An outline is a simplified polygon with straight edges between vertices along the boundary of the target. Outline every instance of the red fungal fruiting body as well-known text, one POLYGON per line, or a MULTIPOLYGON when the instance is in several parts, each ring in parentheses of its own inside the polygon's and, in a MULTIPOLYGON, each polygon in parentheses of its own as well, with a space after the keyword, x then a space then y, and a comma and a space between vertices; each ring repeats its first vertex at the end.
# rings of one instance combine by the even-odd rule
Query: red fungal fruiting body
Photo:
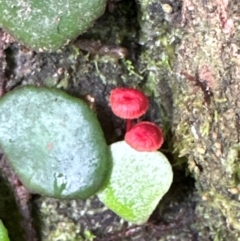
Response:
POLYGON ((138 151, 154 151, 158 149, 162 146, 164 140, 162 131, 156 124, 149 122, 141 122, 133 126, 131 130, 127 132, 125 136, 125 140, 130 146, 138 151))
POLYGON ((110 103, 113 113, 117 116, 124 119, 133 119, 137 118, 141 116, 147 111, 149 104, 148 98, 145 95, 145 94, 138 90, 131 88, 117 88, 113 90, 112 89, 110 96, 110 103))

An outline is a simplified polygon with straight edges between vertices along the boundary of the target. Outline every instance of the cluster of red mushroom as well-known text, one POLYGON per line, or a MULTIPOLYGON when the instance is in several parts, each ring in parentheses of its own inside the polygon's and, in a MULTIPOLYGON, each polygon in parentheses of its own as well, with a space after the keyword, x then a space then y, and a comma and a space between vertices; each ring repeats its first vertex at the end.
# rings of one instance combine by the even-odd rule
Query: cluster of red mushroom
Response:
POLYGON ((147 96, 142 92, 136 89, 130 88, 117 88, 112 90, 110 96, 110 105, 114 114, 121 118, 126 119, 126 129, 125 140, 130 146, 138 151, 155 151, 161 147, 164 141, 163 136, 162 130, 155 124, 151 122, 144 121, 136 124, 132 127, 132 120, 136 119, 145 114, 149 106, 149 102, 147 96))

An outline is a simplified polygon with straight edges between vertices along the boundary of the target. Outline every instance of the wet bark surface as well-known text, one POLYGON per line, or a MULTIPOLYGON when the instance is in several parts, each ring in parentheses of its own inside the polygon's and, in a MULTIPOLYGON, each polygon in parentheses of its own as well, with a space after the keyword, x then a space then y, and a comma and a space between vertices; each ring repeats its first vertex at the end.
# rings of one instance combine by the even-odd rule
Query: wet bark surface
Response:
POLYGON ((160 203, 147 224, 135 226, 122 220, 109 210, 94 197, 84 201, 78 200, 56 200, 26 193, 24 197, 18 194, 19 187, 13 173, 6 164, 6 158, 1 156, 1 187, 0 217, 9 230, 11 240, 22 241, 28 235, 28 230, 36 230, 39 240, 45 241, 64 240, 138 240, 170 240, 198 241, 223 240, 238 240, 240 232, 239 213, 239 171, 239 140, 240 112, 239 90, 240 60, 239 49, 240 3, 236 1, 219 0, 209 1, 170 1, 142 0, 137 3, 133 1, 115 1, 110 4, 109 9, 95 24, 92 28, 71 44, 53 53, 36 53, 17 43, 13 43, 1 32, 0 57, 1 62, 0 83, 6 93, 19 86, 29 84, 60 88, 72 95, 86 100, 98 116, 108 144, 122 139, 124 134, 124 122, 113 115, 109 107, 108 100, 110 91, 117 86, 139 87, 150 97, 150 111, 142 118, 159 124, 165 132, 165 143, 162 150, 168 157, 174 169, 174 181, 172 187, 160 203), (29 221, 30 228, 21 224, 29 221))

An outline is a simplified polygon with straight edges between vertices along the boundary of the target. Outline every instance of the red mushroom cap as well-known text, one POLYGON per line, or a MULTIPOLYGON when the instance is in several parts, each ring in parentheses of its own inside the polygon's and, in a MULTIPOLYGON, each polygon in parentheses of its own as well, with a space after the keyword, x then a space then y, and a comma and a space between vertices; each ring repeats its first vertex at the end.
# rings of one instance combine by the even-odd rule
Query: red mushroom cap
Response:
POLYGON ((125 136, 125 140, 130 146, 138 151, 154 151, 158 149, 162 146, 164 140, 162 131, 156 124, 149 122, 141 122, 133 126, 131 130, 127 132, 125 136))
POLYGON ((112 89, 110 96, 110 103, 113 113, 119 117, 123 118, 124 119, 133 119, 137 118, 141 116, 147 111, 149 104, 148 98, 146 97, 144 93, 136 89, 130 88, 117 88, 113 90, 112 89))

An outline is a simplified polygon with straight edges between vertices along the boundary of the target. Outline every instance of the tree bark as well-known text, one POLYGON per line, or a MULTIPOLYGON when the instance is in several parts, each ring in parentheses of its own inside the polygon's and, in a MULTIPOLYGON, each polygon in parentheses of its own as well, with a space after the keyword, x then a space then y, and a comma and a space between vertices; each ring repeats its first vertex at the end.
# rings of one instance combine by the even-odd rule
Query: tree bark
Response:
MULTIPOLYGON (((142 37, 145 46, 150 46, 147 50, 149 60, 145 66, 148 70, 148 80, 146 84, 150 86, 153 81, 158 82, 154 96, 158 96, 161 104, 167 112, 172 132, 173 151, 180 157, 187 157, 188 169, 194 178, 198 193, 202 199, 198 204, 203 203, 218 215, 223 215, 226 228, 222 227, 226 234, 231 226, 235 233, 240 232, 239 197, 240 189, 239 180, 239 154, 240 148, 239 139, 240 115, 239 111, 240 103, 239 91, 240 62, 239 41, 240 5, 239 1, 217 0, 210 1, 202 0, 198 1, 188 0, 183 0, 180 15, 177 6, 178 1, 160 1, 143 1, 141 3, 141 17, 142 37), (161 20, 157 14, 160 3, 164 13, 164 18, 169 24, 167 28, 160 24, 161 20), (172 56, 171 47, 178 36, 181 42, 175 44, 175 60, 172 56), (166 58, 170 66, 174 62, 172 69, 166 70, 166 58), (164 51, 165 59, 160 60, 164 51)), ((207 220, 209 227, 219 218, 212 217, 207 220)))
POLYGON ((227 225, 231 226, 235 229, 240 230, 239 215, 239 202, 238 198, 239 188, 239 123, 239 108, 240 104, 239 93, 240 88, 239 79, 240 69, 239 60, 239 36, 238 31, 240 20, 239 16, 240 4, 236 1, 218 0, 209 2, 207 1, 189 1, 187 0, 183 2, 182 14, 182 21, 186 33, 178 49, 177 56, 176 73, 182 74, 184 78, 178 78, 178 82, 180 86, 174 98, 176 100, 174 122, 173 128, 177 142, 174 147, 179 151, 180 155, 188 155, 189 170, 194 174, 199 192, 203 199, 224 215, 227 225))
MULTIPOLYGON (((238 32, 240 24, 240 2, 224 0, 200 1, 186 0, 181 1, 165 0, 138 0, 137 4, 133 1, 115 1, 114 13, 106 13, 81 39, 77 44, 85 42, 93 45, 81 46, 85 51, 77 50, 76 46, 68 46, 54 53, 36 53, 17 45, 10 46, 4 55, 0 52, 0 59, 6 57, 5 75, 8 70, 6 87, 9 90, 22 83, 50 86, 61 88, 74 95, 91 101, 90 105, 97 113, 109 144, 121 139, 123 135, 124 124, 112 114, 108 104, 108 97, 111 90, 117 86, 128 86, 142 89, 150 98, 150 110, 144 118, 160 125, 165 132, 165 145, 162 150, 169 158, 173 166, 175 177, 171 190, 162 201, 156 211, 157 218, 153 218, 149 224, 139 227, 130 228, 124 223, 121 231, 119 218, 105 209, 94 198, 87 201, 60 201, 42 198, 36 201, 42 222, 41 227, 42 241, 69 232, 67 228, 71 229, 74 237, 79 237, 78 225, 82 225, 87 230, 91 230, 98 239, 117 237, 121 234, 125 238, 130 233, 129 240, 134 240, 134 236, 137 232, 137 240, 195 240, 237 240, 240 230, 239 198, 240 192, 240 132, 240 99, 239 95, 240 59, 240 37, 238 32), (92 203, 97 214, 93 215, 88 203, 92 203), (105 48, 109 50, 105 57, 102 53, 105 48), (99 206, 104 210, 100 215, 99 206), (92 227, 93 222, 98 228, 92 227), (79 214, 84 210, 84 215, 79 214)), ((0 71, 0 86, 2 77, 0 71)))

